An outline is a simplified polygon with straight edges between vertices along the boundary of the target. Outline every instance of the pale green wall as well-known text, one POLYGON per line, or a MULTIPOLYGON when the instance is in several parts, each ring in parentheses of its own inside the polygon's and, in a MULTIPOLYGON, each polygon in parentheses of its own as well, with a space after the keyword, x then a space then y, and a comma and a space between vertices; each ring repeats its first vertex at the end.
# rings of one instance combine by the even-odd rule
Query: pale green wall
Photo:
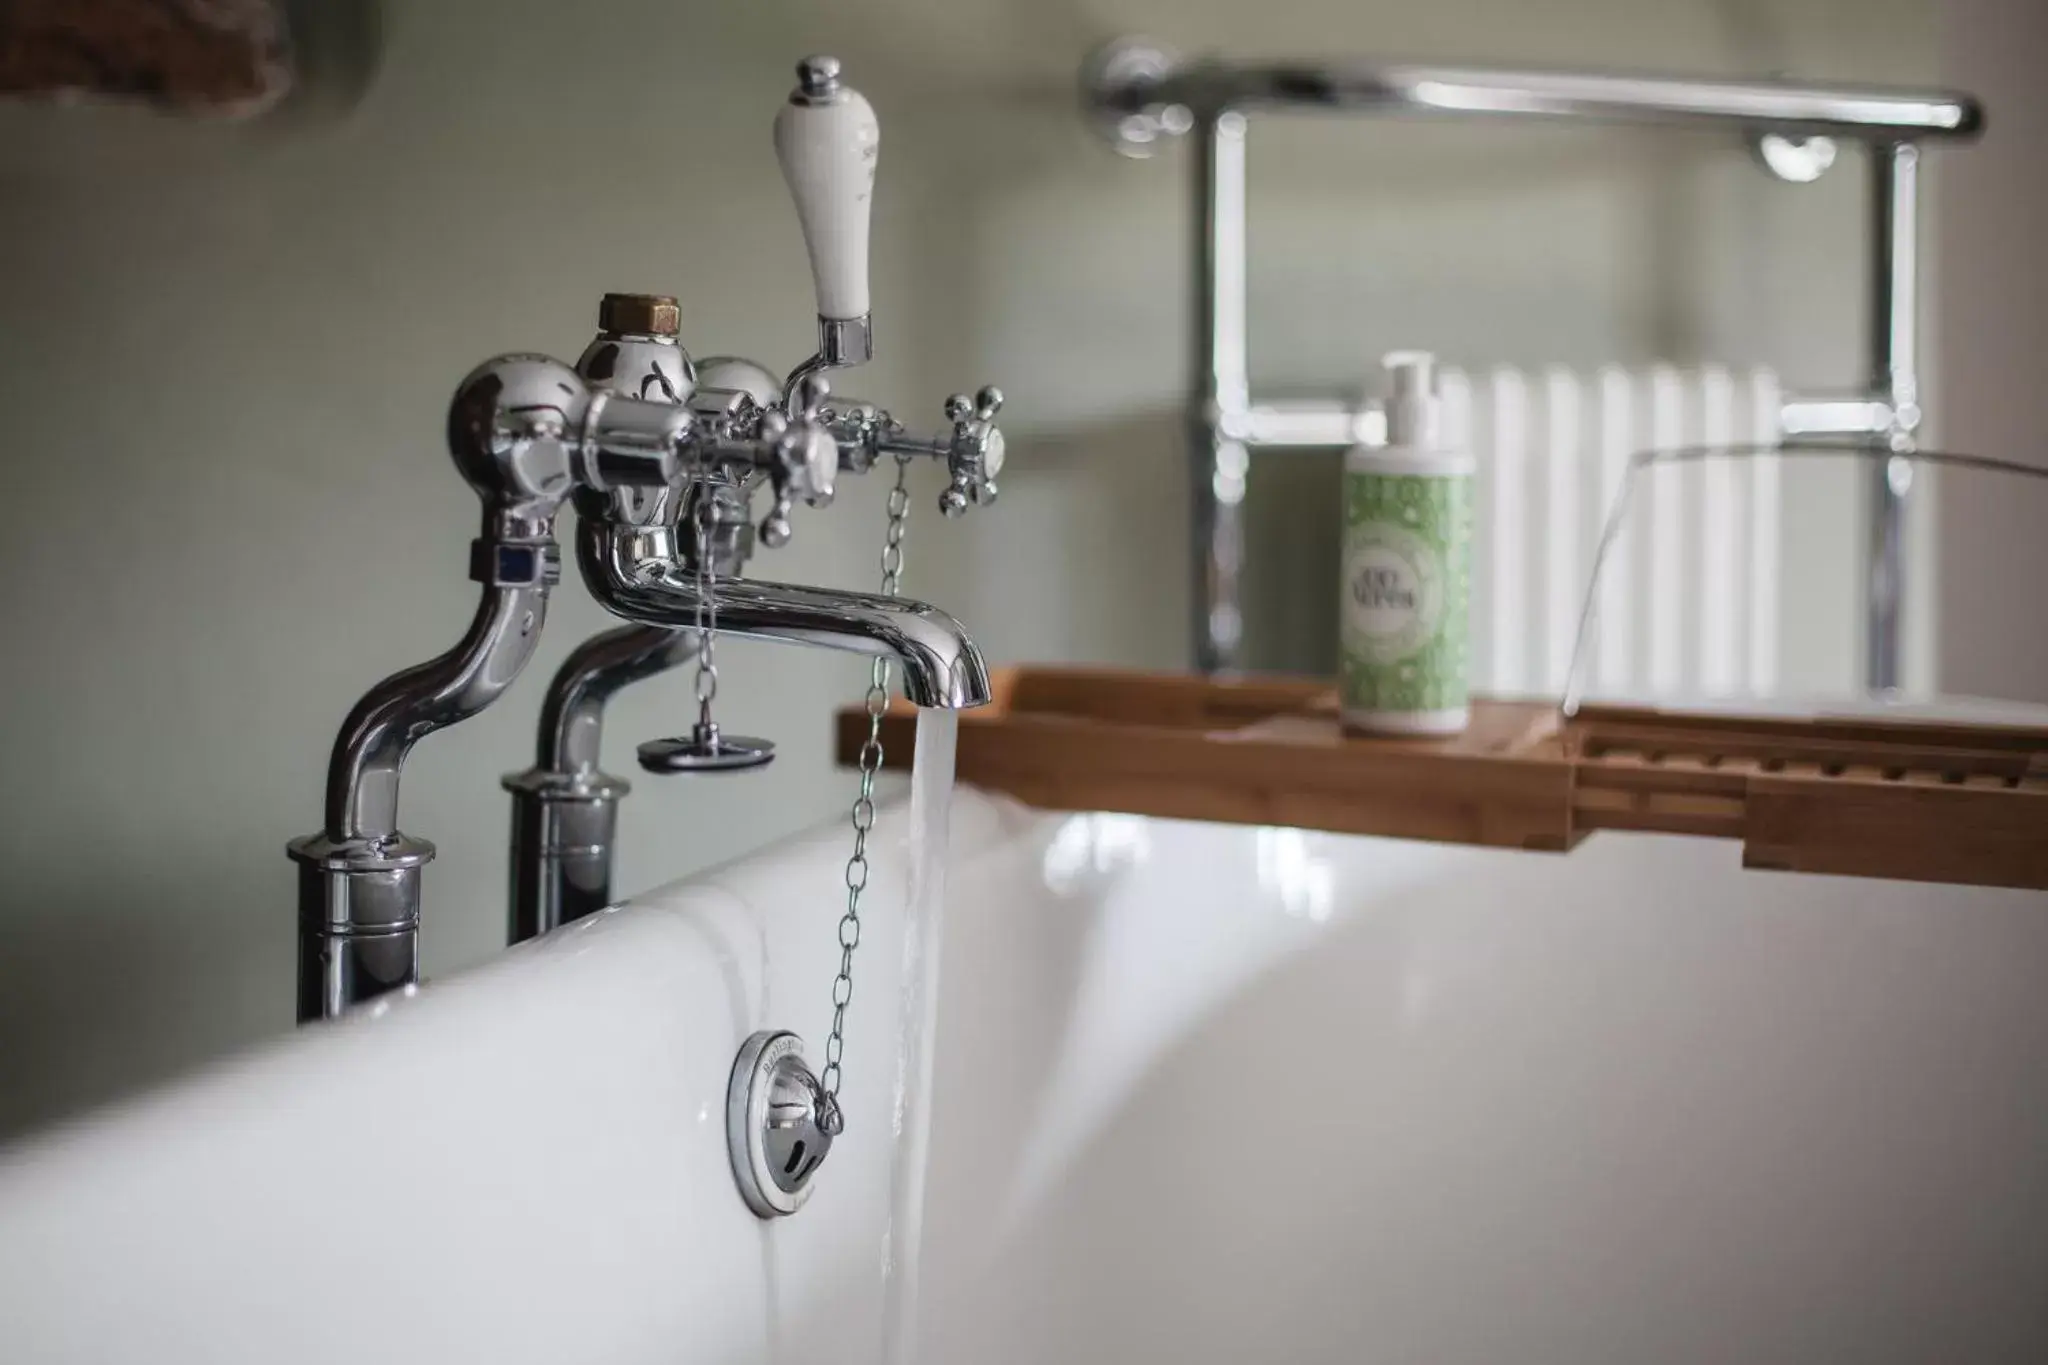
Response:
MULTIPOLYGON (((1129 165, 1092 143, 1072 111, 1073 68, 1093 42, 1126 30, 1243 52, 1372 52, 1909 81, 1933 74, 1923 0, 1438 2, 906 0, 857 4, 435 0, 388 6, 381 63, 358 106, 334 96, 273 125, 231 129, 100 108, 0 110, 0 344, 11 474, 4 570, 6 773, 0 824, 0 1133, 51 1116, 284 1027, 290 1018, 294 875, 281 846, 318 821, 322 770, 336 723, 374 678, 445 648, 466 624, 475 588, 463 576, 476 505, 438 448, 446 395, 470 365, 505 348, 577 353, 604 289, 672 290, 683 298, 690 347, 792 364, 810 341, 808 281, 766 135, 796 55, 835 50, 879 109, 886 132, 874 262, 882 355, 861 389, 930 419, 946 390, 994 379, 1009 391, 1014 470, 994 514, 942 526, 920 489, 907 587, 960 613, 998 656, 1178 663, 1184 647, 1184 485, 1177 448, 1188 266, 1182 159, 1129 165)), ((1813 382, 1854 379, 1861 264, 1856 173, 1799 192, 1768 184, 1726 143, 1571 131, 1307 123, 1254 128, 1253 307, 1261 382, 1346 387, 1388 346, 1421 343, 1468 362, 1680 358, 1772 361, 1813 382)), ((783 758, 764 774, 701 786, 645 778, 625 809, 621 887, 638 889, 835 813, 851 794, 825 758, 828 713, 860 693, 858 661, 738 644, 726 651, 725 721, 781 740, 783 758)), ((406 772, 404 825, 441 846, 427 883, 426 965, 442 972, 490 954, 503 934, 504 771, 524 765, 542 683, 573 643, 605 622, 570 575, 529 675, 491 713, 423 743, 406 772)), ((763 575, 871 587, 883 489, 874 485, 802 520, 797 543, 758 562, 763 575)), ((640 687, 613 707, 608 766, 630 773, 632 744, 685 723, 686 682, 640 687)), ((1259 485, 1259 544, 1291 530, 1319 489, 1307 463, 1259 485)), ((1846 588, 1852 510, 1837 506, 1811 538, 1846 588)), ((1262 581, 1267 604, 1326 591, 1309 559, 1298 582, 1262 581)), ((1316 642, 1264 639, 1281 661, 1316 642)), ((1815 648, 1844 647, 1837 610, 1815 648)), ((819 932, 829 932, 833 887, 819 887, 819 932)))
MULTIPOLYGON (((1945 66, 1951 77, 1981 92, 1991 113, 1983 143, 1951 169, 1937 210, 1939 287, 1947 303, 1931 339, 1940 370, 1944 441, 1952 447, 2048 466, 2048 267, 2048 180, 2041 168, 2048 144, 2048 92, 2041 75, 2048 48, 2048 8, 2035 0, 1953 0, 1944 12, 1945 66)), ((1946 478, 1940 496, 1940 643, 1943 685, 1959 691, 2048 702, 2048 616, 2040 597, 2048 576, 2048 482, 1964 473, 1946 478)))

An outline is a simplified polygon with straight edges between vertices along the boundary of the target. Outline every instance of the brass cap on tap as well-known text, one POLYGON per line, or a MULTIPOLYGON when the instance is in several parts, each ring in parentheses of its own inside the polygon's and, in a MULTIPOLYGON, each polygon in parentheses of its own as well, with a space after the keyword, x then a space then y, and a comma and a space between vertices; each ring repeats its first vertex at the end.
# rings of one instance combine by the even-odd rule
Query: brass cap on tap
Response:
POLYGON ((599 329, 606 333, 616 335, 640 335, 673 338, 680 333, 680 310, 676 299, 670 296, 626 293, 606 293, 601 302, 599 312, 599 329))

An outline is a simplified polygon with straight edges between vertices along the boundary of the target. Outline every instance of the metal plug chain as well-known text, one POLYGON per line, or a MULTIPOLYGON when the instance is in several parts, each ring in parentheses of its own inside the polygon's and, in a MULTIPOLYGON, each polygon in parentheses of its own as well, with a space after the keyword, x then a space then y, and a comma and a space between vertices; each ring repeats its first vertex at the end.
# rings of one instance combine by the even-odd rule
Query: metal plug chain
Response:
MULTIPOLYGON (((824 1048, 819 1124, 824 1131, 835 1136, 843 1127, 843 1116, 837 1098, 840 1087, 845 1015, 853 990, 852 967, 861 932, 860 899, 868 880, 867 840, 875 815, 873 796, 876 775, 882 763, 881 723, 888 704, 891 662, 879 656, 872 663, 866 706, 869 721, 868 736, 858 755, 859 791, 850 813, 855 843, 845 871, 846 907, 837 929, 841 952, 839 971, 832 985, 833 1021, 824 1048)), ((909 502, 907 486, 908 454, 898 454, 895 480, 887 500, 887 527, 881 559, 883 596, 896 596, 900 581, 909 502)))
MULTIPOLYGON (((712 480, 710 463, 700 450, 687 469, 689 533, 696 557, 691 572, 695 594, 692 622, 696 638, 694 694, 697 702, 697 719, 689 734, 649 741, 638 747, 641 766, 656 773, 733 773, 763 766, 774 758, 774 743, 761 738, 723 734, 712 715, 719 692, 719 672, 716 654, 719 625, 718 580, 721 576, 715 562, 721 532, 745 527, 744 490, 712 480), (723 493, 735 494, 734 504, 720 501, 723 493)), ((678 538, 685 532, 678 517, 678 538)), ((728 537, 725 552, 734 552, 728 537)))
POLYGON ((710 485, 700 456, 697 485, 698 495, 693 517, 697 562, 695 578, 698 598, 695 615, 695 626, 698 638, 694 691, 699 710, 698 723, 701 732, 706 732, 712 723, 713 705, 717 695, 719 679, 715 657, 716 607, 714 596, 714 575, 711 568, 710 519, 713 507, 710 485))

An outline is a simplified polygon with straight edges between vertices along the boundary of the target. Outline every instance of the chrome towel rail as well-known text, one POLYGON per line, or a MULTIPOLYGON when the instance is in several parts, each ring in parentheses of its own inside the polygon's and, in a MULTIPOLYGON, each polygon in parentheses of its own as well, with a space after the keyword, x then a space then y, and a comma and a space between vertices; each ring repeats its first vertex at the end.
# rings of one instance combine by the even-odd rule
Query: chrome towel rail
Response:
POLYGON ((1242 666, 1242 505, 1250 453, 1258 449, 1340 449, 1357 439, 1359 415, 1346 403, 1259 405, 1249 395, 1246 318, 1245 145, 1248 112, 1272 110, 1533 117, 1729 128, 1753 137, 1766 167, 1781 178, 1810 181, 1832 165, 1836 138, 1865 143, 1873 164, 1869 226, 1873 241, 1865 391, 1839 398, 1788 398, 1778 422, 1783 436, 1838 438, 1888 449, 1901 458, 1872 463, 1865 572, 1865 676, 1872 690, 1893 689, 1900 681, 1905 504, 1922 413, 1917 375, 1917 238, 1919 142, 1975 137, 1985 120, 1977 100, 1961 93, 1370 61, 1292 62, 1185 61, 1146 40, 1125 37, 1092 54, 1082 72, 1084 107, 1105 137, 1125 155, 1146 157, 1166 139, 1189 135, 1194 147, 1195 327, 1187 411, 1192 465, 1194 664, 1210 672, 1242 666))

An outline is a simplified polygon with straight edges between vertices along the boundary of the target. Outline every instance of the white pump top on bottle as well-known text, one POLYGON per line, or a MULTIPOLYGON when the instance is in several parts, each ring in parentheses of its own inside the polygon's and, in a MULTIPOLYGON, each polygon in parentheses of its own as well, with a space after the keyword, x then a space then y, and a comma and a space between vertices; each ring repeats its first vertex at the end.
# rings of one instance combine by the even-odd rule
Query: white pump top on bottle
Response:
POLYGON ((1426 452, 1441 449, 1443 439, 1441 401, 1436 391, 1434 357, 1427 351, 1400 351, 1387 354, 1381 362, 1390 388, 1385 410, 1387 446, 1426 452))
POLYGON ((1404 350, 1386 354, 1382 360, 1387 395, 1384 401, 1384 442, 1377 445, 1359 444, 1346 458, 1346 467, 1352 470, 1444 476, 1471 473, 1475 465, 1470 453, 1449 448, 1435 357, 1427 351, 1404 350))

